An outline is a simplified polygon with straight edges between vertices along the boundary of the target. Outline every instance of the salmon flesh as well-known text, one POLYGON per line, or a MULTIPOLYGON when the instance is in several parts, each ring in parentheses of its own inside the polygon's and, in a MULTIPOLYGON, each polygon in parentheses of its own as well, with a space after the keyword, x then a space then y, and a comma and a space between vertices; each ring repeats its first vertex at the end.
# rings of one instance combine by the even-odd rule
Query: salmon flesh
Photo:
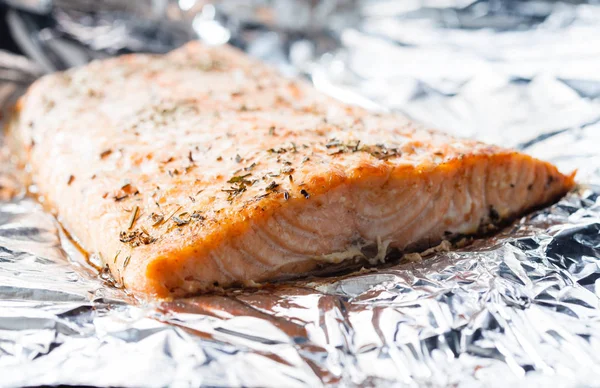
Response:
POLYGON ((83 67, 45 76, 35 83, 17 105, 9 136, 28 167, 41 199, 88 253, 97 255, 119 283, 143 299, 179 297, 230 285, 245 285, 305 274, 331 264, 357 260, 383 261, 390 249, 406 252, 435 245, 449 236, 474 234, 492 224, 516 218, 531 209, 559 199, 574 185, 573 176, 563 175, 552 165, 516 151, 468 140, 462 140, 420 126, 397 114, 377 114, 330 99, 302 81, 289 79, 231 47, 209 47, 195 41, 166 55, 133 54, 94 62, 83 67))

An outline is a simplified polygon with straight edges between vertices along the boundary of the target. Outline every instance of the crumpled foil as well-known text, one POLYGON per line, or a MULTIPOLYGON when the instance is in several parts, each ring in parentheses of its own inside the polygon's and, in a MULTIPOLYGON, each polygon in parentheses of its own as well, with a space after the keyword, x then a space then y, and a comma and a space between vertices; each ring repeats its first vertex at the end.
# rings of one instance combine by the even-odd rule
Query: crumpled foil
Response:
MULTIPOLYGON (((0 203, 0 386, 76 385, 95 386, 246 386, 250 387, 353 386, 595 386, 600 380, 600 72, 600 5, 573 2, 436 0, 422 1, 379 1, 345 2, 255 2, 256 8, 239 6, 240 2, 177 2, 184 11, 196 9, 196 17, 181 18, 206 40, 228 40, 286 70, 309 76, 318 88, 339 98, 375 109, 394 109, 440 129, 517 148, 557 164, 564 171, 578 170, 579 188, 554 205, 523 218, 497 234, 451 252, 439 253, 420 262, 401 263, 333 278, 318 278, 141 306, 121 290, 108 285, 69 242, 55 219, 29 198, 0 203), (296 23, 287 28, 280 17, 296 15, 296 23)), ((15 84, 14 72, 0 72, 3 87, 15 84)), ((37 74, 28 65, 18 62, 27 75, 37 74)), ((10 67, 0 61, 0 70, 10 67)))

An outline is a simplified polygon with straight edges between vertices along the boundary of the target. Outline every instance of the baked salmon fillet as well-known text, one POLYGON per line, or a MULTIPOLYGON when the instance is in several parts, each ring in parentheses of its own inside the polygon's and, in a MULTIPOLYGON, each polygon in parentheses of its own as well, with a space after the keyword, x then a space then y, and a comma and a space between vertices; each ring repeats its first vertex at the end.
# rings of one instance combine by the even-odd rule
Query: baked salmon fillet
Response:
POLYGON ((433 246, 449 236, 471 234, 558 199, 574 185, 573 176, 564 176, 552 165, 516 151, 454 137, 421 127, 396 114, 376 114, 327 98, 302 81, 289 80, 272 69, 230 47, 209 47, 195 41, 166 55, 133 54, 101 61, 39 79, 19 101, 10 128, 10 139, 25 161, 40 198, 87 252, 97 255, 119 283, 143 299, 178 297, 227 286, 249 284, 305 274, 325 265, 359 258, 380 262, 391 249, 406 252, 433 246))

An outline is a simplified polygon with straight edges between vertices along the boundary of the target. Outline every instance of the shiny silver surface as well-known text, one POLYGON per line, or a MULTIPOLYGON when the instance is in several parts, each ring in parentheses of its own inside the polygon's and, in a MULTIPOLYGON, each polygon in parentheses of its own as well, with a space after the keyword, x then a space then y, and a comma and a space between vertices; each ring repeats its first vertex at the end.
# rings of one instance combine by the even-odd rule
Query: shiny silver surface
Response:
MULTIPOLYGON (((600 185, 600 13, 600 5, 549 2, 435 1, 358 1, 340 21, 327 25, 330 9, 347 10, 347 1, 296 11, 302 32, 307 30, 301 16, 321 11, 309 33, 301 34, 278 21, 294 7, 307 7, 291 0, 259 8, 235 6, 235 0, 202 7, 196 0, 176 3, 189 16, 178 18, 208 40, 228 40, 279 66, 285 72, 309 75, 317 87, 339 98, 377 109, 396 109, 442 130, 515 147, 558 164, 563 171, 577 170, 581 187, 555 205, 521 219, 497 234, 451 252, 437 254, 421 262, 398 264, 339 277, 290 282, 254 290, 238 291, 142 306, 120 290, 106 284, 67 240, 54 218, 29 198, 0 203, 0 386, 70 385, 115 386, 265 386, 269 387, 366 386, 544 386, 563 387, 600 385, 600 185)), ((38 70, 17 60, 24 77, 4 76, 0 84, 14 91, 38 70)), ((0 56, 0 69, 9 69, 10 57, 0 56)))

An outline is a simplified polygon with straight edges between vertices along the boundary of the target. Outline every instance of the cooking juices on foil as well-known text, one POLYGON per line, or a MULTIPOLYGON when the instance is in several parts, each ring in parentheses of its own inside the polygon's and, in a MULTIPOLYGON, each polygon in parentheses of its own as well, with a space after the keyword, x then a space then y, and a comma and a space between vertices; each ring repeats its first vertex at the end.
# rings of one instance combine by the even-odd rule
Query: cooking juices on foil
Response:
MULTIPOLYGON (((273 386, 372 385, 493 386, 519 385, 574 386, 599 381, 600 315, 599 296, 600 188, 592 185, 579 188, 555 205, 520 220, 498 234, 452 252, 440 253, 421 262, 403 263, 341 277, 284 283, 263 289, 197 297, 156 305, 137 305, 123 290, 107 286, 62 236, 54 218, 29 199, 0 202, 0 386, 67 384, 137 386, 192 385, 273 386)), ((514 146, 560 165, 566 172, 578 167, 580 182, 598 183, 600 160, 596 146, 600 111, 595 87, 600 60, 594 40, 598 37, 599 6, 550 3, 506 2, 495 9, 492 3, 467 1, 427 8, 388 2, 361 2, 364 15, 356 28, 340 34, 342 47, 306 65, 318 87, 341 97, 362 95, 383 105, 399 108, 421 121, 440 120, 433 125, 466 135, 514 146)), ((232 32, 252 52, 279 58, 291 46, 297 65, 318 37, 296 42, 295 37, 255 30, 250 34, 232 32)))

